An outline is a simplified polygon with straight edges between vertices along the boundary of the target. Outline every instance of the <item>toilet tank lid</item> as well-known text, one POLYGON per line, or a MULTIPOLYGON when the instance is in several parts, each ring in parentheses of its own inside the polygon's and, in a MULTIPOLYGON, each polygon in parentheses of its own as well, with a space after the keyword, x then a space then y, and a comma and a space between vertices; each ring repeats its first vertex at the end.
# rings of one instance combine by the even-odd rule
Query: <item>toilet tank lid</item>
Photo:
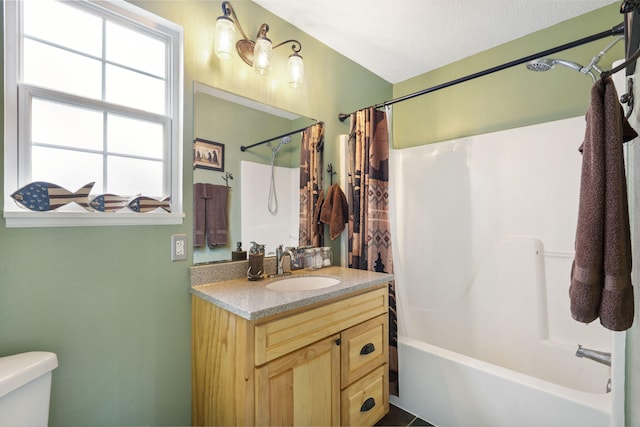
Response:
POLYGON ((28 382, 53 370, 58 366, 58 362, 56 354, 48 352, 33 351, 4 357, 0 357, 0 398, 28 382))

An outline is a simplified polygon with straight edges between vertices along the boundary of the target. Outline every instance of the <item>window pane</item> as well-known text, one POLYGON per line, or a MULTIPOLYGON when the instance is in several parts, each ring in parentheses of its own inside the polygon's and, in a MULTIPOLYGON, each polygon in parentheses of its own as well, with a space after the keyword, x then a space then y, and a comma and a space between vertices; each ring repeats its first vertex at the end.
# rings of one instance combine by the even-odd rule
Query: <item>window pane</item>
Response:
POLYGON ((111 65, 107 65, 106 94, 106 101, 123 105, 159 114, 165 114, 165 81, 160 79, 153 78, 142 74, 111 65))
POLYGON ((145 34, 135 31, 112 22, 108 22, 106 29, 106 57, 107 61, 113 62, 157 76, 164 78, 166 73, 165 68, 166 45, 164 41, 153 38, 145 34))
POLYGON ((108 116, 107 138, 108 142, 108 152, 138 156, 151 157, 159 160, 163 159, 164 146, 163 135, 163 124, 128 118, 112 114, 108 116))
POLYGON ((108 156, 108 192, 120 195, 134 195, 138 194, 154 198, 161 198, 165 196, 163 186, 163 166, 162 162, 126 158, 115 156, 108 156))
POLYGON ((24 4, 24 31, 25 35, 39 38, 62 46, 98 57, 102 57, 102 19, 71 6, 67 3, 50 0, 26 0, 24 4))
MULTIPOLYGON (((5 181, 11 189, 22 186, 28 181, 45 181, 74 192, 93 181, 92 196, 111 193, 127 197, 139 195, 161 200, 176 187, 175 206, 182 209, 181 191, 171 180, 179 180, 182 166, 172 155, 181 144, 181 136, 171 132, 173 127, 180 128, 180 106, 173 95, 181 90, 182 28, 133 5, 131 1, 67 0, 5 0, 8 22, 16 28, 5 35, 9 53, 14 53, 18 61, 7 61, 8 72, 7 103, 13 110, 6 115, 17 118, 8 125, 8 134, 17 136, 18 146, 9 148, 5 181)), ((87 212, 81 218, 86 225, 107 217, 87 212)), ((75 217, 54 218, 56 223, 75 224, 75 217)), ((38 225, 44 216, 28 217, 38 225)), ((79 211, 85 213, 81 207, 73 205, 79 211)), ((13 224, 23 223, 22 217, 13 224)))
POLYGON ((43 181, 53 183, 73 192, 90 182, 96 182, 91 192, 93 194, 102 194, 102 188, 103 164, 101 155, 85 153, 73 151, 43 147, 32 147, 32 174, 31 181, 43 181))
POLYGON ((95 99, 101 99, 101 62, 57 48, 51 47, 25 38, 24 43, 24 65, 23 78, 25 82, 68 93, 95 99))
POLYGON ((36 98, 32 99, 32 143, 39 144, 46 144, 97 150, 103 150, 103 113, 96 111, 36 98))

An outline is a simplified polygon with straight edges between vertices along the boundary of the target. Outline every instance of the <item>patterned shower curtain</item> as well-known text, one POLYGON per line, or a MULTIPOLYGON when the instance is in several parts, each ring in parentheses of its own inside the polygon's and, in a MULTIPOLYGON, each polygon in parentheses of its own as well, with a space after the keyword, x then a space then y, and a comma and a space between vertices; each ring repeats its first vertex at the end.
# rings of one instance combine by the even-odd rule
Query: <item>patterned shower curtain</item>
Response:
MULTIPOLYGON (((386 113, 370 108, 352 114, 350 120, 350 132, 348 146, 348 166, 349 180, 347 194, 349 209, 349 267, 365 270, 393 273, 389 211, 388 183, 389 177, 389 140, 386 113)), ((390 282, 389 287, 389 341, 390 347, 389 362, 390 392, 398 396, 397 321, 395 290, 395 282, 390 282)))
POLYGON ((319 247, 323 246, 323 230, 322 225, 318 222, 314 211, 321 193, 323 186, 322 178, 323 172, 324 126, 325 125, 321 122, 307 128, 302 134, 300 161, 300 214, 299 237, 299 246, 314 246, 319 247))

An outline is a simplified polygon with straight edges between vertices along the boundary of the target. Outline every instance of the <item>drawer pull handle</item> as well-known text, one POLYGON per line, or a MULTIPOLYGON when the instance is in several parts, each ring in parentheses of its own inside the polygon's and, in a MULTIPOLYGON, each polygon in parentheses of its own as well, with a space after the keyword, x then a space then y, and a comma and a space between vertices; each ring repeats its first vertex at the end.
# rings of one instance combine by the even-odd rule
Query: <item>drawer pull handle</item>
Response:
POLYGON ((373 343, 369 343, 365 345, 361 348, 360 355, 367 355, 372 353, 375 351, 375 347, 373 343))
POLYGON ((370 397, 363 403, 360 409, 360 412, 366 412, 374 408, 376 403, 374 398, 370 397))

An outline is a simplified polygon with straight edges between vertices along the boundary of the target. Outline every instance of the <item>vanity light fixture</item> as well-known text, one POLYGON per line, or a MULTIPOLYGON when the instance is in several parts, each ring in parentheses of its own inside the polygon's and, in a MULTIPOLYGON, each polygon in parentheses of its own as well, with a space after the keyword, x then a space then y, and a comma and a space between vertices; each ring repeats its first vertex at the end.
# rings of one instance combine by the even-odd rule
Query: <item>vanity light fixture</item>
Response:
POLYGON ((222 5, 223 15, 217 18, 215 36, 215 54, 222 59, 229 59, 232 55, 234 41, 237 53, 246 64, 253 67, 256 73, 260 75, 268 75, 271 68, 272 49, 291 43, 292 54, 288 58, 288 85, 296 89, 302 84, 304 77, 304 69, 303 58, 299 54, 302 45, 299 41, 292 39, 273 45, 267 34, 269 27, 265 22, 260 26, 255 42, 249 39, 242 28, 230 1, 224 1, 222 5), (236 36, 235 32, 236 26, 240 32, 242 38, 235 43, 236 36))

